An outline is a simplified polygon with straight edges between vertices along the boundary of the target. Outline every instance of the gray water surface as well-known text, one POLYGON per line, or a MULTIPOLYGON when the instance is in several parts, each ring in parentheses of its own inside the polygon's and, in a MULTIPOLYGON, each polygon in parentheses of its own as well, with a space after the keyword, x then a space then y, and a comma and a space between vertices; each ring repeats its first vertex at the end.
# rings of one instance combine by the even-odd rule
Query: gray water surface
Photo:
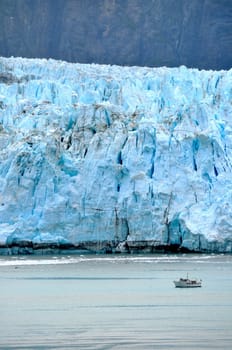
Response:
POLYGON ((0 257, 0 349, 7 349, 152 349, 232 349, 232 255, 156 255, 124 256, 120 255, 88 256, 42 257, 0 257), (187 275, 203 279, 203 288, 189 289, 179 289, 174 287, 173 280, 187 275))

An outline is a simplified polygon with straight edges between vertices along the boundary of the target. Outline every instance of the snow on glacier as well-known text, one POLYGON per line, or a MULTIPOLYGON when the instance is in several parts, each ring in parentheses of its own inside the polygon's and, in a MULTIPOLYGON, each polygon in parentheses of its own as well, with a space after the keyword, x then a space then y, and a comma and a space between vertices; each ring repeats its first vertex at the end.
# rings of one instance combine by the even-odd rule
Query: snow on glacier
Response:
POLYGON ((232 251, 232 186, 231 175, 232 143, 232 71, 201 71, 184 67, 174 68, 152 68, 75 64, 52 60, 12 58, 0 58, 0 246, 54 244, 84 245, 90 242, 110 242, 111 246, 119 250, 126 244, 128 248, 146 244, 152 246, 182 247, 191 250, 232 251))

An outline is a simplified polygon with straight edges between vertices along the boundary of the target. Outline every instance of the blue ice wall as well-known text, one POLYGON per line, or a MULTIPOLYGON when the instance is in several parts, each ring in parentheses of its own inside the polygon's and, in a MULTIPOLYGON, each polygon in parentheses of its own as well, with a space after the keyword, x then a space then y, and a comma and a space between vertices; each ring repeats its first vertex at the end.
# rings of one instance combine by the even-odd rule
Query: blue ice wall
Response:
POLYGON ((174 68, 149 68, 72 64, 60 61, 16 58, 0 58, 0 242, 2 246, 28 242, 35 244, 46 243, 74 244, 106 241, 115 242, 115 246, 132 245, 138 242, 150 242, 154 245, 178 246, 192 250, 205 250, 232 251, 232 183, 231 170, 232 146, 232 71, 201 71, 184 67, 174 68))

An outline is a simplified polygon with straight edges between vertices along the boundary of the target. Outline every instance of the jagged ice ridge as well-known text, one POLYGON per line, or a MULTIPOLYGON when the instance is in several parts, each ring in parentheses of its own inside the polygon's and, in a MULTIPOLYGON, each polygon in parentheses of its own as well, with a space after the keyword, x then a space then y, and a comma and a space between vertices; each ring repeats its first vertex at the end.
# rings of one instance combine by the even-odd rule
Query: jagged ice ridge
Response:
POLYGON ((9 58, 0 58, 0 253, 31 253, 45 249, 75 248, 81 250, 110 252, 176 250, 232 252, 232 186, 231 175, 232 141, 232 71, 201 71, 184 67, 174 68, 148 68, 74 64, 52 60, 9 58))

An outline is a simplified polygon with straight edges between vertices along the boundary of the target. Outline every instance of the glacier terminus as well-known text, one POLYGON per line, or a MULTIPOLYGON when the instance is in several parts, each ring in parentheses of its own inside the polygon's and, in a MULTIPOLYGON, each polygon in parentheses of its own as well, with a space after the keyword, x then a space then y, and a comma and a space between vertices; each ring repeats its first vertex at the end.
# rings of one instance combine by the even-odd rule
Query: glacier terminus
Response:
POLYGON ((7 58, 1 57, 0 62, 0 254, 27 254, 63 251, 98 252, 148 252, 179 251, 202 252, 232 252, 232 71, 210 71, 187 68, 183 66, 176 68, 125 67, 105 65, 68 63, 62 61, 39 59, 7 58))

